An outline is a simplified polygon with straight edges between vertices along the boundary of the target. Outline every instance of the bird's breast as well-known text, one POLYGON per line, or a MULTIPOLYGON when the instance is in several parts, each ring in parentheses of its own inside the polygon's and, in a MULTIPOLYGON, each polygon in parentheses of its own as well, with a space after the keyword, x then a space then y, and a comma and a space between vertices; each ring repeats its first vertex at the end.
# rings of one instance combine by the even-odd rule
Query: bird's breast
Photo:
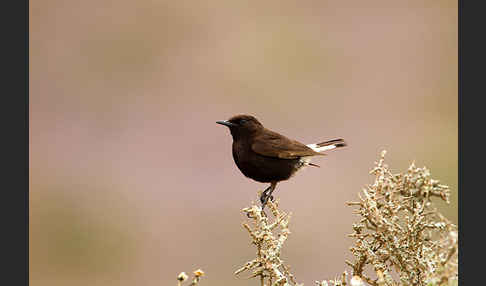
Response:
POLYGON ((282 159, 273 157, 263 156, 253 151, 250 144, 246 144, 246 142, 233 142, 233 157, 236 164, 240 171, 247 177, 260 182, 267 182, 287 180, 289 178, 299 169, 306 164, 300 159, 282 159))

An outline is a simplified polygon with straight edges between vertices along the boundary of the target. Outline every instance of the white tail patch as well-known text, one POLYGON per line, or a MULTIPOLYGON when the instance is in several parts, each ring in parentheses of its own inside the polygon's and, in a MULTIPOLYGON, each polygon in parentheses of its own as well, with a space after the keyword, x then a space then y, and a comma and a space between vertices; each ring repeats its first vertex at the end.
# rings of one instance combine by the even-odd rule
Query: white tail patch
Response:
POLYGON ((319 143, 310 144, 306 145, 315 151, 318 152, 328 151, 336 148, 343 147, 347 145, 343 139, 333 139, 335 140, 331 140, 319 143))
MULTIPOLYGON (((306 145, 308 147, 312 149, 317 152, 320 152, 327 151, 342 147, 347 146, 347 145, 343 139, 336 139, 332 140, 319 143, 315 143, 306 145)), ((311 158, 312 156, 305 156, 300 158, 300 160, 301 164, 297 167, 298 169, 305 166, 310 166, 319 167, 321 166, 311 163, 310 164, 311 158)))
POLYGON ((307 146, 311 148, 312 149, 317 152, 321 152, 331 150, 336 148, 338 147, 334 144, 320 147, 315 144, 308 144, 307 146))

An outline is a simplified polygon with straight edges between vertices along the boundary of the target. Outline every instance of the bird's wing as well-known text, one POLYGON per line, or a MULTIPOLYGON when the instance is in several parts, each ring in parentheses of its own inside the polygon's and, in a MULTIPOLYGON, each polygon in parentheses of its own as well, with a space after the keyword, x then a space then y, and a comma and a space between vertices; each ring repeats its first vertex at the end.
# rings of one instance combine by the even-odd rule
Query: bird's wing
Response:
POLYGON ((251 146, 251 149, 255 152, 261 155, 269 157, 274 157, 284 159, 294 159, 305 156, 324 155, 324 154, 316 152, 307 146, 297 141, 292 140, 273 131, 267 130, 267 132, 263 132, 259 135, 255 137, 251 146))

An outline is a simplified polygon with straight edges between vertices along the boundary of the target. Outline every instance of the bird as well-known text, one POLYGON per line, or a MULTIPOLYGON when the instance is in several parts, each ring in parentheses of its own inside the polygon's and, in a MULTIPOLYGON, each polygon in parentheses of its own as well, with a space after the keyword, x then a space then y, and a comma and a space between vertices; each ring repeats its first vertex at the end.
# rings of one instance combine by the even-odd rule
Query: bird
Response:
POLYGON ((318 143, 304 144, 266 128, 254 116, 245 114, 239 114, 233 116, 227 120, 217 121, 215 122, 228 127, 233 138, 232 149, 232 155, 235 163, 243 175, 258 182, 265 183, 270 183, 270 186, 263 191, 260 197, 263 211, 269 199, 273 201, 272 194, 279 182, 287 180, 296 174, 296 172, 307 166, 320 167, 319 165, 311 163, 311 158, 315 156, 322 156, 326 155, 323 151, 329 151, 347 146, 346 142, 342 139, 334 139, 318 143))

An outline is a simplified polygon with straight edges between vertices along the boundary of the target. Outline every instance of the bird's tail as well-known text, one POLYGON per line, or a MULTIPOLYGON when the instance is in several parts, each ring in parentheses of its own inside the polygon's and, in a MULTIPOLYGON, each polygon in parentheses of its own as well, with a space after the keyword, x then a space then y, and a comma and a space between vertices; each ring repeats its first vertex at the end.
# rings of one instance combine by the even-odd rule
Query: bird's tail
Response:
POLYGON ((336 139, 332 140, 319 143, 310 144, 306 145, 315 151, 318 152, 328 151, 331 150, 338 148, 347 146, 347 145, 343 139, 336 139))

